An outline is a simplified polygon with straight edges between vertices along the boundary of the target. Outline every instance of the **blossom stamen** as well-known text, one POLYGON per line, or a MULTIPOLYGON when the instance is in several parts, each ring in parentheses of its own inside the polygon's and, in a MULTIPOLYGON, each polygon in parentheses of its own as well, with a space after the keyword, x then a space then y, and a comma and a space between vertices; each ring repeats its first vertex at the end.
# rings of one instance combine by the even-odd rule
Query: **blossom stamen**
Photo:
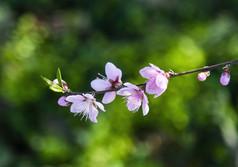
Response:
POLYGON ((100 73, 97 74, 102 77, 103 80, 108 81, 108 78, 103 75, 100 73))

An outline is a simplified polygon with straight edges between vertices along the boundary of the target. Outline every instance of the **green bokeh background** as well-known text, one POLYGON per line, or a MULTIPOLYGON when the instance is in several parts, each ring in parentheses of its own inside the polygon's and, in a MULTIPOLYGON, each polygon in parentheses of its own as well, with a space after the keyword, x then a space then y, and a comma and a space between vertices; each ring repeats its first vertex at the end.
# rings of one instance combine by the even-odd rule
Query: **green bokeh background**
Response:
MULTIPOLYGON (((67 82, 70 89, 74 91, 91 91, 90 82, 97 77, 98 72, 104 74, 104 67, 107 62, 112 62, 123 71, 123 82, 141 83, 145 81, 138 73, 140 69, 152 63, 166 71, 170 69, 179 72, 236 59, 238 54, 238 0, 232 0, 136 0, 97 0, 93 1, 83 0, 1 0, 0 5, 0 151, 0 167, 30 167, 34 166, 57 167, 166 167, 231 167, 238 166, 238 125, 237 121, 238 101, 238 65, 232 65, 231 70, 231 80, 229 85, 225 87, 218 82, 223 68, 212 71, 210 77, 204 82, 198 82, 197 73, 169 79, 168 88, 164 94, 154 100, 152 95, 148 96, 150 110, 148 116, 142 116, 141 108, 136 114, 128 111, 120 96, 114 102, 105 106, 106 112, 100 112, 97 124, 84 120, 70 113, 69 107, 61 107, 57 105, 57 100, 63 94, 50 91, 39 75, 41 75, 54 80, 57 68, 61 68, 63 79, 67 82)), ((98 95, 97 100, 101 101, 102 95, 98 95)))

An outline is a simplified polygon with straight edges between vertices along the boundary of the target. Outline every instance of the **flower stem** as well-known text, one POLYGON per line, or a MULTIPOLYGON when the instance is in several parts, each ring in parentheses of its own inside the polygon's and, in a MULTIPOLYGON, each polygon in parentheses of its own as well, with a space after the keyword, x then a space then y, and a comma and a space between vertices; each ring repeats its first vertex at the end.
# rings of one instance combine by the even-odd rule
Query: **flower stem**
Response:
MULTIPOLYGON (((225 62, 222 63, 209 66, 205 66, 205 67, 192 70, 179 73, 175 73, 171 70, 168 72, 170 76, 170 78, 176 77, 179 76, 193 73, 197 72, 206 71, 210 71, 216 68, 223 66, 231 66, 233 64, 238 63, 238 59, 236 60, 225 62)), ((90 94, 102 94, 108 92, 117 91, 124 87, 123 85, 122 87, 118 88, 110 89, 102 91, 98 91, 84 92, 73 92, 70 90, 66 90, 64 93, 67 95, 65 96, 73 95, 90 94)), ((142 84, 138 84, 135 86, 144 86, 147 84, 145 83, 140 83, 142 84)))
POLYGON ((216 68, 223 66, 229 65, 231 66, 233 64, 238 63, 238 59, 236 60, 230 61, 214 65, 208 66, 206 66, 202 68, 196 69, 189 71, 179 73, 175 73, 170 76, 170 78, 179 76, 188 74, 202 71, 210 71, 216 68))

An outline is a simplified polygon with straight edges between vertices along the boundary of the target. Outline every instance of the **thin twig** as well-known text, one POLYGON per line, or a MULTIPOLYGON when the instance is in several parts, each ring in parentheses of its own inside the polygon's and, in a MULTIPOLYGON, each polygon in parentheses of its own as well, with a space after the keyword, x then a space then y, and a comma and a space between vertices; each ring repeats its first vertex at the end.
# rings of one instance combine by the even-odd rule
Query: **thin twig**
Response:
MULTIPOLYGON (((210 71, 214 69, 222 66, 226 66, 228 67, 232 65, 233 64, 238 63, 238 59, 236 60, 230 61, 222 63, 209 66, 206 66, 202 68, 192 70, 179 73, 175 73, 171 70, 167 73, 170 75, 170 79, 171 78, 179 76, 193 73, 197 72, 206 71, 210 71)), ((73 92, 70 90, 66 90, 64 93, 67 95, 65 96, 73 95, 90 94, 101 94, 114 91, 117 91, 124 87, 126 87, 122 85, 120 88, 110 89, 102 91, 98 91, 84 92, 73 92)), ((146 85, 146 83, 142 83, 140 84, 135 85, 137 86, 142 87, 146 85)))
POLYGON ((230 61, 214 65, 210 66, 208 66, 201 68, 189 71, 179 73, 175 73, 175 74, 170 76, 170 78, 179 76, 188 74, 202 71, 210 71, 216 68, 223 66, 229 65, 231 66, 233 64, 238 63, 238 60, 232 60, 234 61, 230 61))

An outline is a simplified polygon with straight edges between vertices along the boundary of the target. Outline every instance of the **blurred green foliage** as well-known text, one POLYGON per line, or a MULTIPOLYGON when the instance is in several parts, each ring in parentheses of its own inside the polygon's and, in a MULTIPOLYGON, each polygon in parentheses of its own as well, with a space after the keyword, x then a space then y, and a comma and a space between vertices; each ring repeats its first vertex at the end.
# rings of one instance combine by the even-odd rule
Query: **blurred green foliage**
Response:
MULTIPOLYGON (((0 166, 6 167, 11 166, 30 167, 34 166, 85 167, 104 166, 115 167, 173 167, 229 167, 238 166, 238 124, 237 120, 238 102, 238 65, 231 66, 231 82, 227 87, 221 86, 219 80, 223 68, 212 71, 210 77, 204 82, 198 82, 196 73, 170 79, 167 91, 161 96, 155 99, 149 95, 150 113, 143 118, 141 109, 136 113, 132 113, 127 110, 120 96, 112 103, 105 106, 107 113, 100 112, 97 124, 87 121, 80 121, 80 117, 74 117, 69 108, 64 108, 57 105, 57 100, 62 94, 49 91, 39 75, 54 79, 58 66, 61 70, 63 78, 67 83, 70 89, 74 91, 91 91, 90 82, 96 77, 98 72, 103 74, 105 64, 110 61, 123 71, 123 82, 140 83, 145 81, 138 73, 140 69, 152 63, 167 71, 172 68, 175 72, 180 72, 235 59, 238 54, 238 1, 234 0, 207 1, 203 0, 192 1, 188 0, 133 0, 129 1, 123 0, 91 1, 83 0, 37 0, 1 0, 0 5, 0 105, 0 166)), ((101 94, 96 99, 101 100, 101 94)))

